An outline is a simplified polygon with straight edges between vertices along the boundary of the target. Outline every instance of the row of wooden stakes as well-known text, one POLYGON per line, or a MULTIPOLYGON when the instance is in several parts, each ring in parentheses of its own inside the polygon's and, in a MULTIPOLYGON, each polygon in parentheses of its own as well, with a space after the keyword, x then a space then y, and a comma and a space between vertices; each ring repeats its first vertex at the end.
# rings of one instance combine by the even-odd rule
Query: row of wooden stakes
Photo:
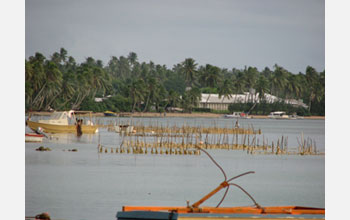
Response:
POLYGON ((210 127, 188 127, 190 126, 184 127, 186 126, 180 127, 156 127, 138 126, 134 126, 134 128, 137 132, 142 134, 143 133, 166 133, 173 134, 171 133, 180 134, 200 134, 198 133, 206 134, 204 133, 213 134, 224 134, 222 133, 231 134, 261 134, 261 129, 255 130, 252 128, 232 128, 210 127))
POLYGON ((100 145, 98 145, 98 153, 117 153, 124 154, 122 153, 131 154, 149 154, 147 153, 154 154, 158 154, 163 155, 161 154, 170 155, 199 155, 201 154, 199 149, 187 149, 175 148, 171 148, 153 147, 149 149, 146 146, 145 148, 141 147, 117 147, 115 148, 111 147, 107 147, 100 145))
MULTIPOLYGON (((159 126, 151 126, 137 125, 133 125, 133 129, 137 132, 136 134, 132 132, 127 133, 127 135, 131 135, 146 136, 149 134, 186 134, 226 134, 262 134, 262 133, 261 129, 255 130, 252 125, 250 128, 243 128, 237 127, 225 128, 213 126, 211 127, 199 127, 185 126, 185 125, 181 127, 173 126, 172 127, 166 126, 167 127, 159 126)), ((114 126, 115 125, 111 124, 106 126, 110 132, 114 130, 114 126)))
MULTIPOLYGON (((138 139, 132 140, 123 140, 119 148, 116 148, 116 153, 147 153, 164 154, 195 154, 197 150, 199 155, 198 147, 205 149, 237 150, 247 151, 248 154, 258 154, 289 155, 323 155, 317 151, 316 143, 308 139, 308 141, 303 141, 304 145, 293 151, 289 151, 288 146, 288 138, 283 136, 282 138, 277 140, 276 145, 274 141, 269 146, 264 138, 262 145, 259 145, 259 141, 255 135, 249 142, 249 134, 248 137, 248 141, 245 140, 247 136, 245 134, 240 145, 238 141, 229 143, 227 138, 218 139, 221 140, 215 144, 207 139, 204 141, 199 141, 200 139, 196 138, 194 142, 190 141, 185 143, 185 139, 182 139, 182 142, 173 142, 168 139, 161 141, 157 138, 152 144, 138 139)), ((108 150, 104 150, 98 149, 101 153, 108 150)))

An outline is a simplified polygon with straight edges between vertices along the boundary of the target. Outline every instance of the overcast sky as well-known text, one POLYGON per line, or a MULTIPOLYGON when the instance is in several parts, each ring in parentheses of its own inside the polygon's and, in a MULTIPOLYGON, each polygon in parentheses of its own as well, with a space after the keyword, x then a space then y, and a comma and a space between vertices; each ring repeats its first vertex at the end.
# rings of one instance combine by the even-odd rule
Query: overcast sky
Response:
POLYGON ((157 64, 165 65, 170 68, 187 58, 191 57, 200 65, 210 64, 229 69, 235 68, 242 69, 246 66, 254 66, 261 70, 266 66, 272 69, 275 63, 294 73, 305 72, 306 66, 311 65, 319 71, 323 71, 325 67, 325 7, 324 0, 206 0, 197 0, 175 1, 161 0, 157 1, 143 0, 98 0, 26 0, 25 10, 26 28, 25 54, 27 58, 40 51, 48 58, 62 47, 80 63, 90 56, 96 59, 101 59, 106 66, 111 56, 126 56, 132 51, 137 53, 140 62, 147 62, 152 61, 157 64))

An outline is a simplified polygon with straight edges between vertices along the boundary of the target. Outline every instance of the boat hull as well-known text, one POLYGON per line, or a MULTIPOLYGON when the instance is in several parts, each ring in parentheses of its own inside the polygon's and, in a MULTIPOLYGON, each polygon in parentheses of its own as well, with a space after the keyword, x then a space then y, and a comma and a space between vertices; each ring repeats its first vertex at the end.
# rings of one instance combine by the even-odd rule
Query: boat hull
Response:
POLYGON ((32 134, 25 134, 25 142, 42 142, 44 135, 38 134, 34 134, 34 133, 32 134))
POLYGON ((117 114, 113 112, 109 111, 105 111, 107 112, 104 112, 104 116, 106 116, 109 117, 107 116, 116 117, 117 115, 117 114))
POLYGON ((226 115, 223 117, 228 118, 242 118, 240 116, 232 115, 226 115))
MULTIPOLYGON (((58 125, 52 124, 40 123, 32 121, 27 121, 28 126, 34 131, 38 131, 37 130, 39 127, 42 128, 45 133, 77 133, 76 125, 58 125)), ((98 130, 98 126, 96 125, 82 125, 82 133, 85 134, 93 134, 97 132, 98 130)))
POLYGON ((117 220, 142 220, 182 220, 180 219, 187 220, 221 220, 225 219, 244 220, 254 219, 271 220, 299 219, 305 219, 322 220, 326 219, 324 214, 302 214, 298 215, 288 214, 224 214, 202 213, 188 213, 164 212, 158 211, 160 212, 146 211, 131 211, 129 212, 117 212, 117 220))
POLYGON ((113 113, 104 113, 104 116, 111 117, 116 117, 117 115, 113 113))
POLYGON ((269 219, 273 220, 286 219, 325 219, 325 209, 323 208, 304 207, 296 206, 281 206, 259 207, 245 206, 247 207, 203 207, 199 208, 191 207, 160 207, 124 206, 122 211, 117 213, 117 220, 136 219, 186 219, 190 220, 197 219, 195 220, 206 219, 245 219, 263 219, 267 220, 269 219))

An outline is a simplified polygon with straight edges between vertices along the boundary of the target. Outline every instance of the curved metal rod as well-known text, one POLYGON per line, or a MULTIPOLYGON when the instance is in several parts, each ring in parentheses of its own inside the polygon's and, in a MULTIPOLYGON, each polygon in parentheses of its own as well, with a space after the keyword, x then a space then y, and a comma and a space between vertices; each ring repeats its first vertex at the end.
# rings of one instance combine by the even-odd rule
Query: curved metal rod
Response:
MULTIPOLYGON (((247 172, 246 172, 231 178, 232 179, 227 180, 227 184, 228 183, 234 179, 238 178, 245 175, 252 173, 256 173, 253 171, 249 171, 247 172)), ((226 196, 230 186, 229 184, 221 200, 216 207, 219 207, 224 200, 226 196)))
POLYGON ((231 185, 238 187, 240 189, 249 196, 249 197, 254 203, 257 208, 261 208, 261 207, 254 199, 251 195, 240 186, 236 184, 232 183, 228 184, 231 185))
POLYGON ((230 178, 232 179, 227 180, 227 182, 233 181, 232 180, 240 177, 251 173, 255 173, 255 171, 249 171, 244 173, 243 173, 237 176, 230 178))
POLYGON ((217 209, 219 207, 224 200, 227 194, 230 187, 230 185, 228 185, 226 190, 221 200, 216 207, 217 209))
POLYGON ((227 177, 224 171, 220 165, 212 158, 210 154, 203 149, 196 145, 195 144, 195 148, 197 148, 205 153, 213 162, 221 171, 223 174, 226 182, 227 178, 227 177))

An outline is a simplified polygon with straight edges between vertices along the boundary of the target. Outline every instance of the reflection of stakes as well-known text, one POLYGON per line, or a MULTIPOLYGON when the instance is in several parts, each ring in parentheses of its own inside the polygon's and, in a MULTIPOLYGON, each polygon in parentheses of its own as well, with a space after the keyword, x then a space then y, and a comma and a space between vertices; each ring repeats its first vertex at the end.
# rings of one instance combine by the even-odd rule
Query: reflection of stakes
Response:
POLYGON ((211 197, 216 193, 222 189, 226 187, 228 187, 227 188, 221 200, 216 207, 218 208, 224 200, 226 196, 230 186, 235 186, 243 191, 254 203, 257 208, 261 208, 261 207, 248 192, 238 185, 230 182, 231 181, 240 177, 251 173, 256 173, 253 171, 251 171, 243 173, 237 176, 231 178, 227 180, 227 178, 226 174, 220 165, 213 159, 209 153, 197 145, 194 147, 204 152, 211 160, 220 170, 223 173, 224 177, 224 181, 215 189, 211 192, 195 203, 190 207, 195 208, 197 208, 205 201, 211 197))

